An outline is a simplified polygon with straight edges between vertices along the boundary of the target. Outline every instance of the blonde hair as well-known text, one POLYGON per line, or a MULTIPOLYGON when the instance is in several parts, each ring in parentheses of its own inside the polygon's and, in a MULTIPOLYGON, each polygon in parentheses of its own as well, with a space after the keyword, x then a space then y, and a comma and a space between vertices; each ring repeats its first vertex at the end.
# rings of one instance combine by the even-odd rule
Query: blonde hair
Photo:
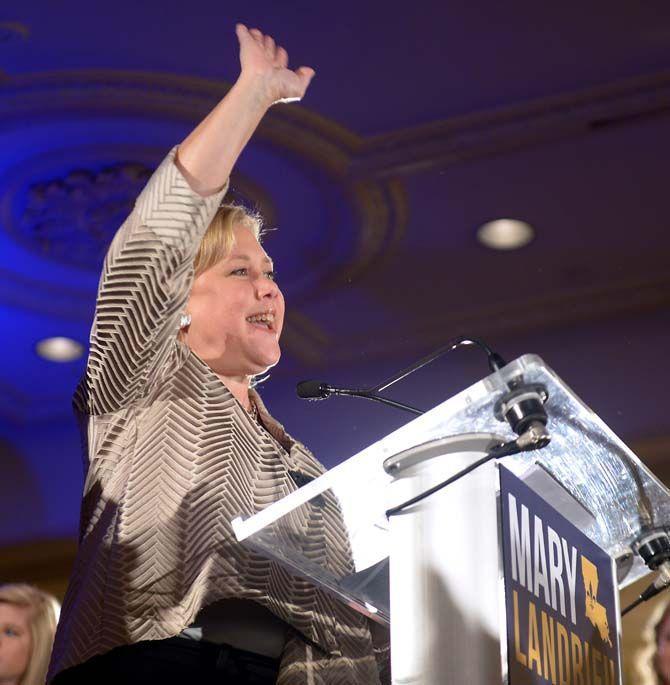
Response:
POLYGON ((5 603, 29 609, 31 638, 32 642, 31 652, 27 669, 19 681, 20 685, 41 685, 45 682, 60 610, 60 606, 57 600, 51 595, 33 586, 26 584, 19 583, 0 585, 0 603, 5 603))
POLYGON ((635 663, 635 669, 639 685, 670 685, 659 672, 657 665, 658 639, 663 625, 670 617, 670 603, 657 605, 646 624, 641 635, 643 645, 636 654, 635 663))
POLYGON ((262 220, 259 214, 251 212, 241 205, 225 204, 219 207, 203 237, 194 261, 195 277, 214 265, 229 254, 233 247, 235 241, 233 229, 237 224, 249 229, 256 239, 260 241, 262 234, 262 220))

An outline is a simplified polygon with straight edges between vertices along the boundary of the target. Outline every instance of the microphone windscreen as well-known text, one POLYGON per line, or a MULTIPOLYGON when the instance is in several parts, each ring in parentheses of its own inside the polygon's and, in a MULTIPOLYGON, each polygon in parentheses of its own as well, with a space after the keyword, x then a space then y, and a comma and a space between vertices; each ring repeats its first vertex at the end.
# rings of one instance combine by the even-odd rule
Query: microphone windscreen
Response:
POLYGON ((326 384, 320 381, 314 380, 307 380, 298 383, 296 389, 298 397, 304 399, 324 399, 328 397, 330 393, 328 392, 326 384))

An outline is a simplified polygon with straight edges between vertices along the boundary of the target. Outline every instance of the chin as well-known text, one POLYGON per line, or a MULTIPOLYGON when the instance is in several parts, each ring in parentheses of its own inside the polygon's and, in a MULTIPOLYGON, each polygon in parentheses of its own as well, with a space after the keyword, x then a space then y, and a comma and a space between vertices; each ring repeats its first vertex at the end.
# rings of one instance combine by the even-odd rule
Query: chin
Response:
POLYGON ((265 373, 276 366, 279 362, 279 358, 276 358, 275 360, 265 364, 261 372, 259 373, 265 373))
POLYGON ((265 373, 278 364, 281 355, 278 351, 276 354, 263 356, 255 360, 251 365, 254 369, 251 375, 259 375, 265 373))

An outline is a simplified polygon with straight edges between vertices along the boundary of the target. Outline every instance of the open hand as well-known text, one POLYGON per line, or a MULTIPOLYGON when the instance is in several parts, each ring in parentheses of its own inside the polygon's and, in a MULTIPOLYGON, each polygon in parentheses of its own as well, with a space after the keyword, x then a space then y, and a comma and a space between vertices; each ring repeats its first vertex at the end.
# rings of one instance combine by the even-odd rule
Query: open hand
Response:
POLYGON ((300 67, 294 71, 288 68, 288 54, 284 48, 276 45, 274 39, 255 28, 249 29, 244 24, 236 24, 236 32, 240 46, 241 78, 248 78, 256 80, 262 90, 263 97, 267 98, 268 104, 296 101, 302 99, 315 73, 313 69, 305 66, 300 67))

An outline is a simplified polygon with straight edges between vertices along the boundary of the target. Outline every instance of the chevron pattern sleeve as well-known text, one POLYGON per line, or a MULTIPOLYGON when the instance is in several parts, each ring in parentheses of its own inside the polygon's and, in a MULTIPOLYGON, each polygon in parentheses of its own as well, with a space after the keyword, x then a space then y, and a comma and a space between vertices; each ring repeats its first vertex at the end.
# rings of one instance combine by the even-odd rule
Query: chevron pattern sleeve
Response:
POLYGON ((227 184, 217 193, 204 198, 192 190, 174 162, 176 151, 175 146, 157 169, 138 198, 133 211, 116 234, 107 253, 99 285, 95 316, 90 338, 90 347, 85 380, 76 400, 87 413, 95 415, 112 412, 130 404, 140 397, 151 380, 153 369, 161 368, 179 329, 179 318, 189 294, 193 276, 193 261, 201 239, 227 190, 227 184))

